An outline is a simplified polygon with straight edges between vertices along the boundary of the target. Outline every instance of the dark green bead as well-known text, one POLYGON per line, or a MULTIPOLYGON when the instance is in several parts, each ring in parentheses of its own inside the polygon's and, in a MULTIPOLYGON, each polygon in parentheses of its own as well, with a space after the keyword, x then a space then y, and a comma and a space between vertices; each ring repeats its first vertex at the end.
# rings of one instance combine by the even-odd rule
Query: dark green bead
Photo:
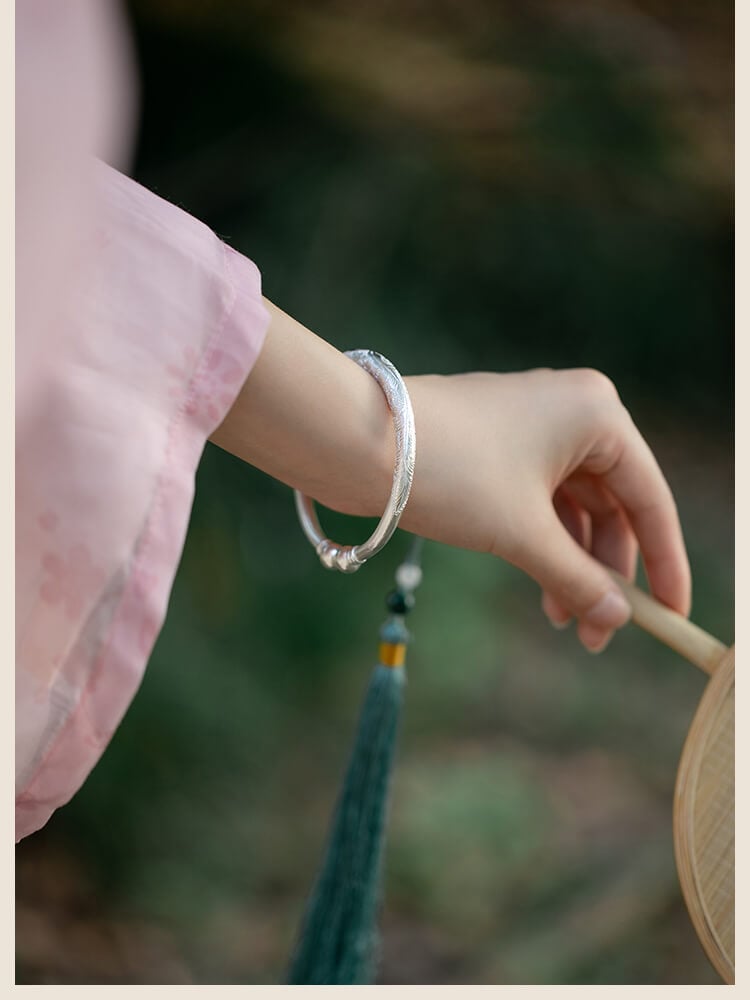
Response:
POLYGON ((388 610, 395 614, 405 614, 414 607, 415 600, 413 594, 405 594, 397 590, 393 590, 387 595, 386 604, 388 610))

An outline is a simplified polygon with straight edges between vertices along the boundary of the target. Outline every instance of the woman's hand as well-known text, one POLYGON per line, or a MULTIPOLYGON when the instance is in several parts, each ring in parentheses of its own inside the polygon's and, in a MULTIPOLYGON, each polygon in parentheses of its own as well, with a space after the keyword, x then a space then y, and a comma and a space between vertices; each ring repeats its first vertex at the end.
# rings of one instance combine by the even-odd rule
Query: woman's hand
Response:
POLYGON ((674 500, 655 459, 605 374, 586 369, 554 371, 543 369, 514 374, 476 373, 447 376, 424 375, 405 378, 416 416, 417 456, 412 493, 400 523, 406 530, 453 545, 490 553, 516 565, 541 584, 543 609, 553 624, 561 626, 575 616, 581 641, 590 650, 598 652, 630 617, 630 608, 602 565, 608 565, 633 580, 639 548, 654 596, 684 615, 690 607, 690 571, 674 500))
MULTIPOLYGON (((513 375, 479 372, 447 376, 429 375, 405 377, 416 419, 416 465, 412 491, 400 523, 403 528, 424 537, 501 557, 520 567, 542 586, 544 610, 555 625, 577 617, 579 638, 591 651, 603 648, 614 630, 629 620, 630 608, 602 564, 607 564, 632 580, 639 548, 654 596, 685 615, 690 605, 690 574, 674 501, 656 462, 619 399, 611 382, 599 372, 584 370, 534 370, 513 375)), ((230 413, 211 437, 217 444, 332 509, 355 515, 380 516, 391 490, 395 450, 393 426, 384 395, 374 379, 350 359, 266 300, 271 322, 262 351, 230 413)))

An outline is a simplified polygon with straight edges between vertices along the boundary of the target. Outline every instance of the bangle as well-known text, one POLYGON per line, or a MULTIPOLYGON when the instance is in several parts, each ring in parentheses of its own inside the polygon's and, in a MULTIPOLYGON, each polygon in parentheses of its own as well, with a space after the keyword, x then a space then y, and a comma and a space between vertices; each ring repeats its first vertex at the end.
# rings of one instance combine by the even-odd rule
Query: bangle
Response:
POLYGON ((350 573, 354 572, 368 559, 382 549, 394 533, 409 497, 414 473, 416 440, 414 416, 410 398, 402 377, 392 363, 376 351, 365 349, 343 352, 377 380, 384 393, 393 417, 396 439, 396 456, 392 488, 386 509, 372 535, 362 545, 342 546, 332 541, 323 534, 312 499, 295 490, 295 504, 303 531, 315 549, 324 567, 350 573))

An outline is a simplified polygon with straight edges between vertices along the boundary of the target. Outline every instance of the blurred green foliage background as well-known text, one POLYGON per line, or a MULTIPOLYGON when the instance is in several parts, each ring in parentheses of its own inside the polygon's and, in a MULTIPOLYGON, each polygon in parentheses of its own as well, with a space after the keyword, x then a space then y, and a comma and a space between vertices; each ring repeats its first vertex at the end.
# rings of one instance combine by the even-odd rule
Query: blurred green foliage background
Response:
MULTIPOLYGON (((591 366, 609 373, 668 475, 679 504, 695 579, 694 620, 728 642, 733 638, 732 432, 732 5, 644 0, 496 2, 283 2, 143 0, 129 4, 141 76, 142 110, 134 177, 199 217, 260 266, 266 296, 341 349, 375 346, 405 373, 591 366)), ((323 572, 300 530, 288 489, 209 444, 198 472, 193 516, 167 619, 140 690, 104 757, 74 800, 17 850, 18 983, 280 983, 315 870, 385 611, 383 601, 408 538, 399 533, 379 557, 353 578, 323 572)), ((534 583, 492 558, 428 543, 412 627, 408 689, 390 821, 380 983, 717 983, 684 911, 671 849, 671 799, 679 753, 705 681, 697 671, 632 627, 596 659, 545 623, 534 583)), ((368 527, 325 511, 329 533, 356 541, 368 527)))

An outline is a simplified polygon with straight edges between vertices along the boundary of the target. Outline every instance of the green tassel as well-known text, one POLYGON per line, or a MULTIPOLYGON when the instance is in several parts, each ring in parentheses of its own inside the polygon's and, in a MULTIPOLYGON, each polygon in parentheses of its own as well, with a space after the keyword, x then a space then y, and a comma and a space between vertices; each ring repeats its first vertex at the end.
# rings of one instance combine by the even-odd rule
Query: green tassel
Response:
POLYGON ((335 811, 323 864, 306 908, 287 981, 292 984, 353 985, 371 983, 375 975, 378 955, 377 914, 380 903, 380 887, 390 783, 405 681, 404 660, 410 636, 403 620, 414 604, 413 592, 422 578, 419 559, 423 540, 414 536, 407 558, 396 570, 396 587, 385 599, 390 614, 380 629, 380 658, 369 684, 360 717, 354 746, 335 811))
POLYGON ((380 900, 380 881, 389 787, 397 736, 405 675, 402 667, 378 664, 372 675, 361 712, 357 735, 333 821, 324 862, 307 907, 298 944, 292 962, 289 980, 290 984, 370 984, 375 973, 378 947, 376 921, 380 900))

